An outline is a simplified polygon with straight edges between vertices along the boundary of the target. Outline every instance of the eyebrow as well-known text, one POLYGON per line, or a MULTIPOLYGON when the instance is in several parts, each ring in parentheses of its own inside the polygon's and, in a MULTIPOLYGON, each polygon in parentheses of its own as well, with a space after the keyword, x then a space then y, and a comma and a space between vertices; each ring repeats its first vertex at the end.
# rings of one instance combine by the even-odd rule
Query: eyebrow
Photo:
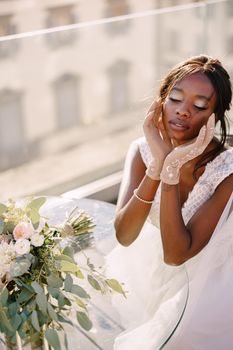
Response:
MULTIPOLYGON (((210 101, 214 93, 214 91, 209 97, 202 95, 196 95, 196 97, 204 99, 208 101, 210 101)), ((175 87, 174 86, 171 90, 171 93, 174 89, 175 90, 179 92, 183 92, 183 90, 179 88, 175 87)))

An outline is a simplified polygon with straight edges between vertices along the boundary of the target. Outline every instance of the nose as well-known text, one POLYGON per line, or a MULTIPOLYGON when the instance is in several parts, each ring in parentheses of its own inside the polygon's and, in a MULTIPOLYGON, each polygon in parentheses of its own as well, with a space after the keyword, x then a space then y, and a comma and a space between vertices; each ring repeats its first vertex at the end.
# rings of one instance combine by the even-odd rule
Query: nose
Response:
POLYGON ((191 114, 187 106, 187 105, 182 104, 182 105, 179 106, 176 110, 176 115, 179 117, 187 119, 191 117, 191 114))

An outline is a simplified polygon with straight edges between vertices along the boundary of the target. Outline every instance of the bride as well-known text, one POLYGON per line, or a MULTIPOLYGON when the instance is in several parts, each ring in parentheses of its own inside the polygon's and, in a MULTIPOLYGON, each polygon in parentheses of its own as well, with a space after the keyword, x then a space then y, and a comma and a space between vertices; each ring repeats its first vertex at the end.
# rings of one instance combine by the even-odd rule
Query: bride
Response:
POLYGON ((161 84, 159 97, 151 106, 144 122, 143 128, 145 137, 135 140, 130 147, 126 159, 124 174, 119 196, 115 222, 116 236, 120 244, 106 257, 108 273, 124 283, 129 295, 125 301, 114 295, 113 302, 118 310, 126 330, 115 339, 114 350, 153 350, 157 349, 176 350, 210 350, 231 350, 233 342, 233 237, 232 233, 233 221, 233 149, 226 145, 226 111, 230 109, 232 94, 229 75, 218 60, 201 54, 177 65, 170 71, 161 84), (221 137, 214 137, 216 123, 220 123, 221 137))

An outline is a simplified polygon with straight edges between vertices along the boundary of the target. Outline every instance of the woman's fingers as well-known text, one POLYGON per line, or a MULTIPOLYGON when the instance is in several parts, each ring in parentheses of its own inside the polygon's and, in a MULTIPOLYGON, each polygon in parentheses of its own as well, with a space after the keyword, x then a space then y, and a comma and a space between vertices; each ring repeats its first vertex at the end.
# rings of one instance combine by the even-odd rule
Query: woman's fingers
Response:
MULTIPOLYGON (((200 130, 198 135, 196 139, 193 143, 191 143, 186 147, 192 148, 190 149, 194 149, 195 148, 196 150, 200 149, 200 154, 202 151, 202 150, 206 134, 206 125, 204 125, 200 130)), ((185 148, 185 145, 184 146, 185 148)))
POLYGON ((156 127, 158 127, 158 123, 160 118, 162 114, 162 102, 160 98, 157 102, 156 107, 155 105, 154 116, 154 123, 156 127))
POLYGON ((158 121, 158 128, 161 134, 164 141, 168 146, 172 148, 172 143, 170 137, 168 135, 163 123, 162 117, 160 117, 158 121))
POLYGON ((155 111, 159 104, 160 106, 161 102, 161 98, 157 98, 159 99, 154 100, 150 107, 149 108, 148 113, 152 111, 155 111))
POLYGON ((155 110, 156 106, 158 102, 158 100, 154 100, 152 104, 151 104, 147 113, 147 114, 152 111, 155 110))
POLYGON ((147 113, 146 118, 146 120, 148 116, 150 116, 149 120, 153 117, 155 126, 157 127, 158 120, 161 114, 162 110, 162 105, 161 98, 158 98, 160 99, 154 101, 151 105, 147 113))
POLYGON ((214 112, 209 118, 207 124, 202 127, 196 140, 193 146, 200 150, 200 155, 208 145, 212 139, 214 135, 215 123, 215 117, 214 112))

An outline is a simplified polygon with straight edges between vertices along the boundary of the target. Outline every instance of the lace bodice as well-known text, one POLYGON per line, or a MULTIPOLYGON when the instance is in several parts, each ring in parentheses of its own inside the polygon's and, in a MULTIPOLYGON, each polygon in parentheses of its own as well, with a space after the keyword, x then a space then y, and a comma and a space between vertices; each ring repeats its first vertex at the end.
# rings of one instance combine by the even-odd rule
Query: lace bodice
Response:
MULTIPOLYGON (((199 207, 211 197, 218 185, 228 176, 233 173, 233 147, 220 154, 212 161, 207 164, 204 173, 200 177, 190 193, 189 194, 187 199, 182 208, 182 216, 186 224, 195 213, 199 207)), ((159 227, 159 218, 160 202, 161 186, 159 186, 149 215, 149 219, 155 226, 159 227)), ((138 139, 139 148, 142 158, 147 167, 152 157, 150 150, 145 138, 143 137, 138 139)))

